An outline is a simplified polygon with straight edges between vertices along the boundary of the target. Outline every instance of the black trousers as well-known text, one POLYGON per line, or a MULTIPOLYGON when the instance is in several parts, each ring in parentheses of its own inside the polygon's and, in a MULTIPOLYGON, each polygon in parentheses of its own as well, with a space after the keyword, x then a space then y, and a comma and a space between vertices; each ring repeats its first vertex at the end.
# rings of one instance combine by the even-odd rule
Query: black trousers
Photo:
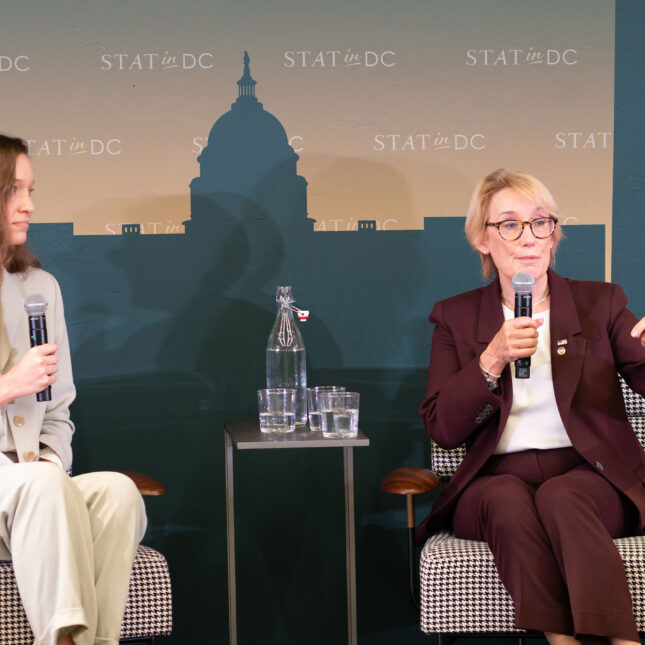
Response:
POLYGON ((531 450, 492 457, 459 498, 453 517, 454 530, 457 537, 487 541, 490 547, 501 579, 514 602, 517 627, 574 635, 585 641, 602 641, 613 637, 639 641, 623 564, 612 539, 635 534, 638 515, 633 504, 598 473, 572 448, 550 450, 531 450))

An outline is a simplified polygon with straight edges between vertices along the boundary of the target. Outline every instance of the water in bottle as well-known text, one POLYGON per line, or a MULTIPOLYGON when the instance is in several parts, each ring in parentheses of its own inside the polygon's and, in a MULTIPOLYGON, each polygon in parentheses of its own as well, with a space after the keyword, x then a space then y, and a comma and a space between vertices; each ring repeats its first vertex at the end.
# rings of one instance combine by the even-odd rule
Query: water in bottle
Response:
POLYGON ((268 388, 296 388, 296 424, 307 424, 306 382, 306 353, 301 333, 294 318, 293 299, 290 286, 282 286, 277 289, 276 300, 278 307, 276 319, 268 340, 266 351, 266 375, 268 388))

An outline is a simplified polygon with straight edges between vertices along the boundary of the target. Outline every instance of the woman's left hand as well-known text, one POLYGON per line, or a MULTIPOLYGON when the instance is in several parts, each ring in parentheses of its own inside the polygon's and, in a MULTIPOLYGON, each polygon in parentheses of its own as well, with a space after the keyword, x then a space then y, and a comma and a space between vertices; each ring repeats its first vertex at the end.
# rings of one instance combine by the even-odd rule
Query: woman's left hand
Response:
POLYGON ((641 345, 645 348, 645 316, 635 325, 631 331, 631 336, 636 338, 640 338, 641 345))

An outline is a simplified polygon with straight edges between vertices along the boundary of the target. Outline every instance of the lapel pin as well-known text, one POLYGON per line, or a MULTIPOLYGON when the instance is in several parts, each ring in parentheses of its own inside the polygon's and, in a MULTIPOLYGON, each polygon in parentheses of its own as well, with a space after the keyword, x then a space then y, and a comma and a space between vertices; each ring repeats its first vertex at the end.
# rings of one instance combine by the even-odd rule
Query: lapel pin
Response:
POLYGON ((568 341, 567 339, 561 339, 556 341, 558 346, 565 345, 569 342, 568 341))
POLYGON ((557 348, 557 354, 561 356, 565 354, 566 352, 566 348, 562 346, 561 346, 557 348))

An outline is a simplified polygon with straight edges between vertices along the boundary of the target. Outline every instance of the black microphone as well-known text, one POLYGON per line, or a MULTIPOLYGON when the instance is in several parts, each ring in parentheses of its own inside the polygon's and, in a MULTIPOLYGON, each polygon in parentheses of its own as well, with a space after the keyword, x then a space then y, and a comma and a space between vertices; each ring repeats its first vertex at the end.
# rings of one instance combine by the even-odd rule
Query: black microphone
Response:
MULTIPOLYGON (((517 272, 512 279, 512 285, 515 292, 515 304, 514 313, 515 317, 532 316, 532 294, 535 284, 535 280, 533 275, 525 272, 517 272)), ((530 378, 530 373, 531 357, 519 358, 515 361, 515 377, 518 379, 526 379, 530 378)))
MULTIPOLYGON (((48 342, 47 334, 46 319, 45 315, 48 304, 46 300, 42 295, 35 294, 28 297, 25 303, 24 307, 29 319, 29 331, 31 347, 42 345, 48 342)), ((37 402, 51 401, 51 386, 47 386, 44 390, 36 394, 37 402)))

